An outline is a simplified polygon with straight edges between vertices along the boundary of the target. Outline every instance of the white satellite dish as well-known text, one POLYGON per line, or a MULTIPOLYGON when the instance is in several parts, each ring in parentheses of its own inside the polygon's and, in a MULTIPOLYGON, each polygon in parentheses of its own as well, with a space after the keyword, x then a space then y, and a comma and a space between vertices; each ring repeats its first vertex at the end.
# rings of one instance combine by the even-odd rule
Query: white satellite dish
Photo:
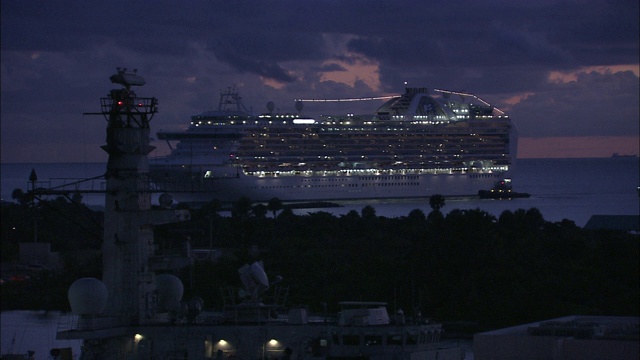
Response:
POLYGON ((269 283, 268 278, 260 262, 254 262, 251 266, 251 273, 254 280, 261 285, 267 288, 269 288, 269 283))
MULTIPOLYGON (((262 262, 254 262, 252 265, 246 264, 238 270, 242 282, 246 289, 245 295, 253 301, 257 301, 259 295, 269 289, 269 280, 263 268, 262 262)), ((244 297, 240 294, 241 297, 244 297)))

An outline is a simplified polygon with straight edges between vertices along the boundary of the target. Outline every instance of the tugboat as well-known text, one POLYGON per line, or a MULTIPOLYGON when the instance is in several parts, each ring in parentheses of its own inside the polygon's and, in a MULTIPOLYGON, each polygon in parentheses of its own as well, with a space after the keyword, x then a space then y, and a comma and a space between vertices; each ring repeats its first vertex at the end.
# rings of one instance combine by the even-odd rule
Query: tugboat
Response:
POLYGON ((481 199, 501 199, 524 198, 529 198, 531 194, 516 192, 512 191, 511 178, 506 178, 502 180, 495 183, 493 187, 489 190, 479 190, 478 194, 481 199))

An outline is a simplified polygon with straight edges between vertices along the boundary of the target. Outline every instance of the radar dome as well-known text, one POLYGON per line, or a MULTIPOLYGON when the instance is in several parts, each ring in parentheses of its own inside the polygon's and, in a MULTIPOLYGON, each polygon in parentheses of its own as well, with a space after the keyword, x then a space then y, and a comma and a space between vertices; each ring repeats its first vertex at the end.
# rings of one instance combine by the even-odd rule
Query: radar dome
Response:
POLYGON ((70 287, 68 291, 68 297, 70 304, 73 313, 79 315, 94 315, 102 313, 106 306, 108 291, 106 285, 101 281, 95 278, 82 278, 75 281, 70 287))
POLYGON ((161 307, 168 309, 172 309, 178 306, 182 298, 184 290, 184 286, 179 278, 170 274, 160 274, 155 277, 155 282, 161 307))

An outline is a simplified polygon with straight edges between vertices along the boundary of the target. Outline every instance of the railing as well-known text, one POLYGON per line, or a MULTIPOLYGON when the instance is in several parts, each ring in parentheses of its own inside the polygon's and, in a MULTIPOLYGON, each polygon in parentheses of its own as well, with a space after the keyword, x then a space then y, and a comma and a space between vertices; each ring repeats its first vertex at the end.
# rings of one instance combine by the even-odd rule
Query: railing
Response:
POLYGON ((93 315, 77 315, 68 313, 66 314, 61 314, 58 321, 57 332, 72 331, 86 331, 106 329, 124 326, 131 325, 133 321, 129 321, 124 317, 105 316, 93 315))
POLYGON ((103 175, 87 179, 79 178, 51 178, 45 181, 27 181, 27 189, 41 195, 52 195, 76 192, 81 193, 104 193, 106 188, 106 181, 103 175))

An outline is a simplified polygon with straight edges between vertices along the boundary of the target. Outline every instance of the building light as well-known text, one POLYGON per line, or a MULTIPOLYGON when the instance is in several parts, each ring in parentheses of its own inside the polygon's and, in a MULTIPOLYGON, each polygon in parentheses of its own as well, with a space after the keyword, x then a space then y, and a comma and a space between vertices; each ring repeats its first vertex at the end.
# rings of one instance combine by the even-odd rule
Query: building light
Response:
POLYGON ((135 334, 134 339, 134 340, 136 343, 143 339, 143 336, 140 334, 135 334))
POLYGON ((278 341, 274 339, 272 339, 269 341, 269 345, 271 346, 275 346, 278 345, 278 341))

